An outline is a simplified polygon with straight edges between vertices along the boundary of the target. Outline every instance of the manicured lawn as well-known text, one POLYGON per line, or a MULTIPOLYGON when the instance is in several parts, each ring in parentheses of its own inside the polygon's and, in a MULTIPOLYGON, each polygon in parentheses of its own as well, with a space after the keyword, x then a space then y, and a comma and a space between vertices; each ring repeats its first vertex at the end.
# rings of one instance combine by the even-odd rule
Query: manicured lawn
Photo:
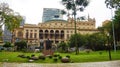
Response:
MULTIPOLYGON (((77 55, 74 54, 76 53, 59 53, 59 55, 63 56, 61 57, 66 57, 64 56, 69 55, 71 59, 71 61, 75 62, 73 63, 86 62, 92 62, 105 61, 109 61, 108 51, 100 51, 90 52, 89 54, 85 52, 81 51, 83 52, 81 52, 77 55), (101 54, 99 53, 102 52, 101 54)), ((18 55, 23 54, 26 56, 32 56, 30 55, 35 54, 35 56, 38 56, 42 53, 29 53, 15 52, 0 52, 0 62, 21 62, 19 63, 24 62, 28 62, 28 59, 26 58, 22 58, 18 57, 18 55)), ((47 57, 46 58, 45 60, 38 59, 40 60, 36 60, 33 62, 42 63, 61 63, 60 59, 56 62, 53 61, 54 56, 52 59, 51 59, 47 57)), ((117 51, 116 53, 112 51, 111 53, 112 59, 113 60, 120 60, 120 51, 117 51)))

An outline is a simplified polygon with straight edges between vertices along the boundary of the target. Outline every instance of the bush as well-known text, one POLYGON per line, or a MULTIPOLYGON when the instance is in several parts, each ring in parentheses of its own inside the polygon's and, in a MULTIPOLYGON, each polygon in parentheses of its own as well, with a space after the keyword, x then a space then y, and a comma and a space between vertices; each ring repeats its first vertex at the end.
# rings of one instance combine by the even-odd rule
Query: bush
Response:
POLYGON ((48 56, 51 60, 52 56, 51 55, 48 56))
POLYGON ((56 56, 53 60, 55 61, 53 62, 57 62, 58 60, 56 56))
POLYGON ((70 56, 68 55, 65 57, 70 58, 70 56))
POLYGON ((26 56, 22 54, 21 55, 17 55, 19 56, 17 57, 26 58, 26 56))
POLYGON ((54 57, 57 57, 59 55, 55 54, 54 57))
POLYGON ((59 59, 63 58, 61 57, 63 56, 59 56, 59 59))
POLYGON ((102 55, 102 52, 99 52, 100 55, 102 55))
POLYGON ((40 55, 42 56, 39 56, 39 59, 45 60, 46 59, 44 55, 40 55))
POLYGON ((25 41, 21 41, 19 42, 15 42, 15 46, 17 47, 17 50, 21 50, 20 51, 27 48, 27 43, 25 41))
POLYGON ((9 42, 4 42, 6 43, 2 46, 7 48, 10 47, 11 47, 11 43, 9 42))
POLYGON ((28 56, 25 58, 31 59, 30 56, 28 56))
POLYGON ((36 55, 32 54, 31 57, 34 57, 36 55))

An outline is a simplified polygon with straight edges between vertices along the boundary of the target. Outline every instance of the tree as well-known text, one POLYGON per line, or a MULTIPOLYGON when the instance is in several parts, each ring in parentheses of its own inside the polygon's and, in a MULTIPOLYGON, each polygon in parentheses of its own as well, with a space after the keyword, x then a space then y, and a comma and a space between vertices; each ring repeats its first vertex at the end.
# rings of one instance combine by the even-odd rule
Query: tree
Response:
POLYGON ((59 42, 58 48, 62 50, 62 52, 67 52, 68 46, 65 42, 61 42, 60 44, 59 42))
POLYGON ((109 9, 113 8, 117 8, 116 9, 120 8, 120 0, 105 0, 105 1, 107 8, 111 8, 109 9))
MULTIPOLYGON (((80 11, 84 11, 84 9, 87 5, 88 7, 89 1, 90 0, 62 0, 62 4, 66 7, 68 13, 68 17, 70 17, 70 15, 74 16, 74 21, 75 31, 75 35, 77 35, 76 28, 76 19, 77 11, 79 10, 80 11), (70 12, 70 11, 72 11, 71 15, 70 12)), ((78 49, 77 40, 75 36, 75 41, 76 49, 76 53, 77 55, 79 50, 78 49)), ((65 13, 65 12, 64 11, 64 13, 65 13)))
POLYGON ((83 46, 85 44, 85 40, 86 41, 84 36, 80 34, 74 34, 72 35, 71 36, 69 42, 69 46, 72 47, 76 47, 77 55, 79 52, 79 47, 83 46), (77 41, 76 42, 76 40, 77 40, 77 41), (76 44, 77 44, 77 45, 76 46, 76 44))
POLYGON ((12 46, 10 42, 4 42, 6 43, 2 46, 5 47, 7 48, 12 46))
POLYGON ((14 29, 19 27, 21 20, 22 22, 22 17, 19 15, 20 14, 15 12, 11 9, 10 9, 8 4, 6 3, 1 3, 0 6, 0 29, 3 25, 7 26, 7 28, 12 34, 13 36, 14 30, 14 29))
MULTIPOLYGON (((110 35, 110 37, 113 37, 113 34, 112 23, 114 23, 114 30, 115 36, 115 40, 117 43, 116 44, 120 42, 120 34, 119 36, 120 32, 120 8, 115 11, 115 15, 113 19, 111 19, 113 20, 109 22, 104 25, 103 27, 99 28, 99 30, 104 32, 104 33, 108 32, 110 35)), ((110 41, 113 43, 113 40, 110 41)))
POLYGON ((87 40, 87 44, 85 45, 88 49, 97 50, 104 50, 105 49, 105 45, 107 41, 107 36, 105 34, 101 33, 95 33, 90 35, 89 34, 86 38, 87 40))
POLYGON ((84 9, 87 5, 88 7, 89 1, 90 0, 62 0, 62 4, 64 5, 67 10, 66 12, 66 10, 62 10, 62 14, 67 14, 68 17, 70 17, 70 15, 77 15, 76 11, 80 10, 78 11, 84 11, 84 9))
POLYGON ((22 50, 27 48, 27 43, 25 41, 21 41, 19 42, 15 42, 15 46, 17 47, 17 50, 22 50))
POLYGON ((120 34, 119 36, 120 32, 120 8, 116 10, 114 18, 112 22, 114 23, 115 36, 116 39, 115 40, 119 42, 120 42, 120 34))
POLYGON ((13 10, 8 7, 10 6, 6 3, 0 3, 0 28, 6 23, 8 22, 5 22, 6 17, 9 15, 13 14, 13 10))

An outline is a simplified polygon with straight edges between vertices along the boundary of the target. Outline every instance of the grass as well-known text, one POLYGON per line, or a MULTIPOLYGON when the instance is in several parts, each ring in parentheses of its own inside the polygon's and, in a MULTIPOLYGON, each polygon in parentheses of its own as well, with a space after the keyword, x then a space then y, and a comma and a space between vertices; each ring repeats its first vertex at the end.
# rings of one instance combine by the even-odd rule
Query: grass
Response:
MULTIPOLYGON (((68 55, 70 56, 71 60, 72 61, 76 63, 85 62, 92 62, 105 61, 109 61, 109 56, 108 51, 98 51, 88 53, 81 51, 83 52, 81 52, 77 55, 74 54, 76 53, 58 53, 63 57, 64 57, 68 55), (101 52, 102 54, 99 53, 101 52)), ((8 52, 2 51, 4 52, 0 52, 0 62, 14 62, 23 63, 24 61, 24 63, 28 62, 28 59, 24 58, 17 57, 18 55, 23 54, 26 56, 32 56, 30 55, 35 54, 35 56, 38 56, 42 53, 29 53, 15 52, 8 52)), ((56 62, 53 61, 53 58, 51 59, 47 57, 45 60, 40 60, 42 59, 34 61, 36 63, 61 63, 61 61, 59 60, 56 62)), ((112 60, 120 60, 120 51, 117 51, 116 53, 113 51, 111 51, 112 60)))

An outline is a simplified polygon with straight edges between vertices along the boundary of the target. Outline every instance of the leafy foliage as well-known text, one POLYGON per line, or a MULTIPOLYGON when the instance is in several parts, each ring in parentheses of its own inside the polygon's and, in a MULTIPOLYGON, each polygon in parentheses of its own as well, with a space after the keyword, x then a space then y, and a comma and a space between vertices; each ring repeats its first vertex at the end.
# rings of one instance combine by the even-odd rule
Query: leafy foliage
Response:
POLYGON ((27 43, 25 41, 21 41, 19 42, 15 42, 15 46, 17 46, 17 50, 22 50, 27 48, 27 43))
POLYGON ((115 38, 116 41, 120 41, 120 7, 115 13, 115 14, 114 18, 112 22, 114 23, 114 26, 115 36, 116 40, 115 38))
POLYGON ((61 42, 60 44, 59 42, 58 49, 62 51, 59 52, 67 52, 68 47, 67 43, 63 42, 61 42))
POLYGON ((9 42, 4 42, 6 43, 2 46, 7 48, 10 47, 11 47, 11 43, 9 42))
POLYGON ((87 39, 87 42, 86 47, 93 50, 104 50, 105 49, 105 45, 107 42, 107 36, 105 34, 99 33, 95 33, 90 35, 89 35, 87 39))
MULTIPOLYGON (((84 9, 87 5, 88 7, 89 1, 90 0, 62 0, 62 4, 64 5, 67 10, 68 11, 64 13, 64 14, 68 13, 68 17, 70 17, 70 15, 75 15, 76 15, 76 11, 79 10, 80 11, 84 11, 84 9), (69 10, 70 11, 73 13, 70 14, 69 10)), ((64 11, 65 11, 65 10, 64 9, 64 11)))
POLYGON ((75 34, 71 36, 69 42, 70 40, 69 46, 72 47, 76 47, 76 46, 80 47, 84 44, 85 40, 83 36, 80 34, 75 34), (78 45, 75 45, 75 41, 76 43, 78 45), (76 42, 76 40, 77 40, 77 41, 76 42))
MULTIPOLYGON (((113 37, 113 29, 114 29, 115 36, 115 40, 117 43, 120 42, 120 34, 119 36, 120 32, 120 8, 118 9, 117 10, 115 13, 114 19, 111 21, 105 24, 103 27, 99 28, 100 31, 104 33, 108 32, 110 34, 110 38, 111 37, 113 37), (114 27, 115 28, 113 28, 113 27, 114 27)), ((111 41, 109 41, 113 43, 113 39, 112 41, 113 38, 111 38, 111 41)))
POLYGON ((118 8, 116 9, 120 8, 120 0, 105 0, 105 1, 107 8, 111 8, 109 9, 114 8, 118 8))
POLYGON ((21 20, 22 22, 22 17, 18 14, 20 13, 15 12, 11 9, 10 9, 8 4, 6 3, 0 3, 0 29, 3 25, 7 26, 7 28, 10 32, 14 33, 13 32, 14 29, 19 27, 21 20))
POLYGON ((69 46, 72 47, 76 47, 77 46, 78 48, 82 46, 84 46, 88 49, 97 50, 104 50, 105 49, 105 45, 107 42, 107 36, 105 34, 101 33, 96 33, 92 34, 89 35, 87 33, 86 35, 76 34, 75 36, 75 34, 71 36, 70 41, 69 39, 70 43, 69 46), (75 45, 75 41, 77 44, 77 45, 75 45), (76 37, 77 41, 75 39, 76 37))

